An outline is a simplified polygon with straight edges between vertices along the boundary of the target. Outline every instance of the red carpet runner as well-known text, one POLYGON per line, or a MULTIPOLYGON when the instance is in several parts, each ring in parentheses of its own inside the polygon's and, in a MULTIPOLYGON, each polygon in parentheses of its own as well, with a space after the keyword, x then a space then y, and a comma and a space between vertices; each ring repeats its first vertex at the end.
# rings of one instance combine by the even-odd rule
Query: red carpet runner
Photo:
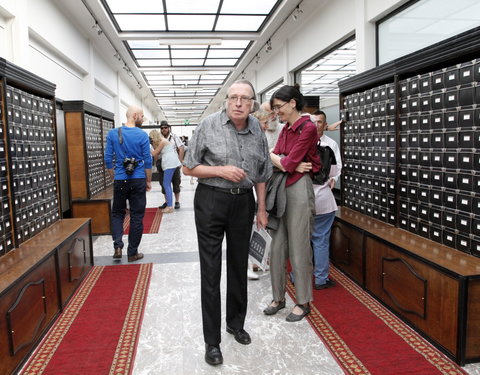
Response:
POLYGON ((131 374, 151 275, 152 264, 105 266, 93 268, 28 362, 21 374, 49 374, 53 375, 66 374, 72 375, 99 374, 131 374))
MULTIPOLYGON (((160 225, 163 215, 161 209, 155 208, 146 208, 145 215, 143 221, 143 234, 158 233, 160 225)), ((124 234, 128 234, 130 226, 130 218, 128 210, 124 222, 124 234)))
MULTIPOLYGON (((331 267, 331 277, 338 283, 335 287, 322 290, 313 290, 314 300, 309 318, 311 325, 347 374, 373 374, 384 375, 413 374, 417 375, 454 374, 466 374, 460 367, 446 357, 412 330, 359 287, 335 268, 331 267)), ((294 299, 295 291, 294 286, 289 282, 287 288, 290 295, 294 299)))

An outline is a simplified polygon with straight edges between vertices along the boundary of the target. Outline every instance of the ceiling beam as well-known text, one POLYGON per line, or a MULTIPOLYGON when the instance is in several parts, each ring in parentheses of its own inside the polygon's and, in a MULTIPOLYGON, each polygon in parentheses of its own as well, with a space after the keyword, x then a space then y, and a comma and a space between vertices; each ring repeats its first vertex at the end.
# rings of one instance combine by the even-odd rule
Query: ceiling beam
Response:
POLYGON ((148 85, 148 87, 154 90, 157 89, 168 88, 172 90, 170 91, 177 90, 188 90, 209 89, 217 89, 223 85, 219 84, 200 84, 202 85, 194 84, 187 84, 177 83, 175 84, 158 84, 148 85))
POLYGON ((194 68, 186 66, 172 67, 162 67, 139 67, 138 70, 142 72, 158 72, 163 73, 170 72, 183 71, 190 72, 192 71, 197 72, 220 71, 226 71, 230 72, 235 70, 237 68, 230 66, 220 66, 198 67, 194 67, 194 68))
POLYGON ((196 33, 190 32, 178 32, 170 31, 168 32, 119 32, 118 37, 122 40, 133 40, 178 39, 191 39, 189 40, 202 39, 217 38, 228 40, 256 40, 260 38, 260 33, 254 32, 200 32, 196 33))

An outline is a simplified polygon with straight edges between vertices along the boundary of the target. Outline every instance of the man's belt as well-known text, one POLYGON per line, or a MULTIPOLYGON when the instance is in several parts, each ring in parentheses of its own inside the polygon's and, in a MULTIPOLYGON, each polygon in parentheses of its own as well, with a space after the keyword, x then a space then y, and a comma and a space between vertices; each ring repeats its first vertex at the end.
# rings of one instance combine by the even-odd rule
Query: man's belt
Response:
POLYGON ((248 193, 252 191, 252 188, 223 188, 209 185, 205 184, 200 184, 203 186, 210 189, 234 195, 239 195, 248 193))

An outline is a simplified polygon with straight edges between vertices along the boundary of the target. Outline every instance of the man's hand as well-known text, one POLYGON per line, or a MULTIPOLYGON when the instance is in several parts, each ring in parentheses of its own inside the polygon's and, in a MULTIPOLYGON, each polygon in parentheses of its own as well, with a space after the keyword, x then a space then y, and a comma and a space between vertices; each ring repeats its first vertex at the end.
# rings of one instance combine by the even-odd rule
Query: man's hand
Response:
POLYGON ((147 181, 146 184, 146 189, 147 193, 149 191, 151 191, 152 185, 151 186, 151 181, 147 181))
POLYGON ((265 229, 268 223, 268 216, 266 211, 264 210, 257 210, 256 218, 257 228, 258 229, 263 228, 265 229))
POLYGON ((301 162, 294 171, 301 173, 309 172, 312 168, 312 163, 310 162, 301 162))
POLYGON ((244 170, 237 167, 228 165, 229 166, 224 166, 220 167, 219 172, 219 177, 223 178, 223 179, 238 183, 248 176, 247 175, 244 170))
POLYGON ((334 178, 330 178, 329 181, 329 185, 330 189, 334 189, 333 188, 335 185, 335 180, 334 178))

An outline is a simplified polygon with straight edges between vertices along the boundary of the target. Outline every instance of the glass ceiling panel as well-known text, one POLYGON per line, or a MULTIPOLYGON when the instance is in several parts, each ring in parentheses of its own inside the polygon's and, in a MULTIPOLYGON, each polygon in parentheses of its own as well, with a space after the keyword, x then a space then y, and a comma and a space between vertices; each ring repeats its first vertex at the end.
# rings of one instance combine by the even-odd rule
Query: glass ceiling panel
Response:
POLYGON ((171 80, 173 79, 173 75, 169 74, 161 75, 163 74, 144 74, 145 78, 151 80, 171 80))
POLYGON ((114 0, 112 1, 108 1, 108 4, 112 13, 161 13, 165 10, 163 8, 163 4, 161 1, 141 0, 137 0, 133 1, 129 0, 114 0))
POLYGON ((211 84, 222 85, 224 81, 225 80, 213 80, 201 79, 200 82, 200 84, 211 84))
POLYGON ((196 50, 193 49, 189 50, 183 49, 185 50, 173 50, 171 51, 171 55, 173 59, 188 58, 205 58, 207 50, 207 49, 200 50, 196 49, 196 50))
MULTIPOLYGON (((127 42, 131 49, 137 48, 142 49, 146 48, 150 48, 157 49, 161 47, 158 41, 159 40, 128 40, 127 42)), ((164 45, 164 49, 169 49, 165 47, 164 45)))
POLYGON ((202 66, 204 62, 204 59, 172 59, 172 66, 202 66))
POLYGON ((142 67, 157 66, 161 66, 165 67, 166 66, 170 66, 170 60, 168 59, 138 59, 137 61, 139 66, 142 67))
POLYGON ((140 15, 130 14, 128 15, 115 15, 116 20, 120 27, 121 31, 165 31, 165 24, 163 15, 140 15))
POLYGON ((224 49, 221 50, 210 50, 208 54, 209 59, 210 58, 238 58, 243 54, 244 50, 240 50, 236 49, 235 50, 229 49, 222 50, 224 49))
POLYGON ((217 31, 250 31, 254 32, 258 31, 266 17, 264 16, 240 16, 220 15, 215 29, 217 31))
MULTIPOLYGON (((162 101, 162 105, 167 106, 179 106, 194 105, 192 100, 185 99, 184 101, 177 100, 175 101, 170 101, 167 99, 163 100, 162 101)), ((197 101, 195 101, 195 106, 199 108, 205 108, 210 102, 210 100, 206 100, 201 103, 197 101)))
POLYGON ((205 63, 206 66, 233 66, 236 64, 237 60, 238 59, 207 59, 205 63))
MULTIPOLYGON (((223 37, 220 45, 209 45, 196 44, 193 38, 188 37, 200 32, 212 32, 211 39, 216 39, 215 32, 258 32, 269 16, 271 12, 282 0, 184 0, 101 0, 101 4, 106 4, 107 12, 118 27, 118 32, 164 33, 163 40, 171 38, 167 35, 171 32, 179 32, 184 35, 171 34, 173 39, 182 39, 177 44, 163 45, 157 35, 148 36, 145 40, 130 39, 124 43, 129 50, 145 80, 155 97, 174 105, 180 100, 190 106, 191 114, 187 118, 192 116, 192 112, 200 103, 199 116, 203 113, 231 73, 238 61, 253 44, 251 40, 240 40, 223 37), (218 71, 203 70, 209 67, 217 67, 218 71), (193 44, 185 45, 183 41, 193 44), (200 87, 212 87, 207 89, 200 87)), ((320 77, 314 76, 312 82, 320 77)))
POLYGON ((170 49, 175 50, 195 49, 203 49, 207 50, 208 46, 209 45, 205 45, 203 48, 201 45, 195 44, 171 44, 169 45, 170 49))
POLYGON ((221 49, 225 48, 230 49, 236 48, 245 49, 251 41, 247 40, 222 40, 221 45, 213 45, 209 48, 212 49, 221 49))
POLYGON ((173 85, 173 80, 171 79, 169 80, 161 80, 163 81, 157 80, 147 80, 147 82, 149 86, 162 85, 173 85))
POLYGON ((189 49, 191 50, 183 49, 173 49, 172 52, 172 59, 204 59, 207 53, 207 49, 189 49))
POLYGON ((230 73, 230 71, 226 70, 210 70, 202 74, 202 77, 207 77, 211 76, 217 78, 226 78, 230 73))
POLYGON ((220 0, 204 0, 200 1, 184 0, 166 0, 166 8, 167 12, 172 13, 216 13, 218 9, 220 0))
POLYGON ((136 58, 169 58, 170 56, 168 50, 142 50, 136 49, 131 51, 133 52, 133 53, 136 58))
POLYGON ((244 0, 240 1, 236 0, 224 0, 223 3, 222 8, 220 13, 242 14, 246 13, 251 14, 262 14, 267 15, 271 10, 277 1, 278 0, 244 0))
POLYGON ((199 81, 197 80, 178 80, 176 78, 174 83, 177 85, 198 85, 199 83, 199 81))
POLYGON ((192 80, 198 80, 200 77, 200 75, 175 75, 174 77, 175 81, 192 80))
POLYGON ((167 15, 168 29, 171 31, 185 31, 189 30, 202 31, 212 31, 215 20, 215 15, 167 15))

